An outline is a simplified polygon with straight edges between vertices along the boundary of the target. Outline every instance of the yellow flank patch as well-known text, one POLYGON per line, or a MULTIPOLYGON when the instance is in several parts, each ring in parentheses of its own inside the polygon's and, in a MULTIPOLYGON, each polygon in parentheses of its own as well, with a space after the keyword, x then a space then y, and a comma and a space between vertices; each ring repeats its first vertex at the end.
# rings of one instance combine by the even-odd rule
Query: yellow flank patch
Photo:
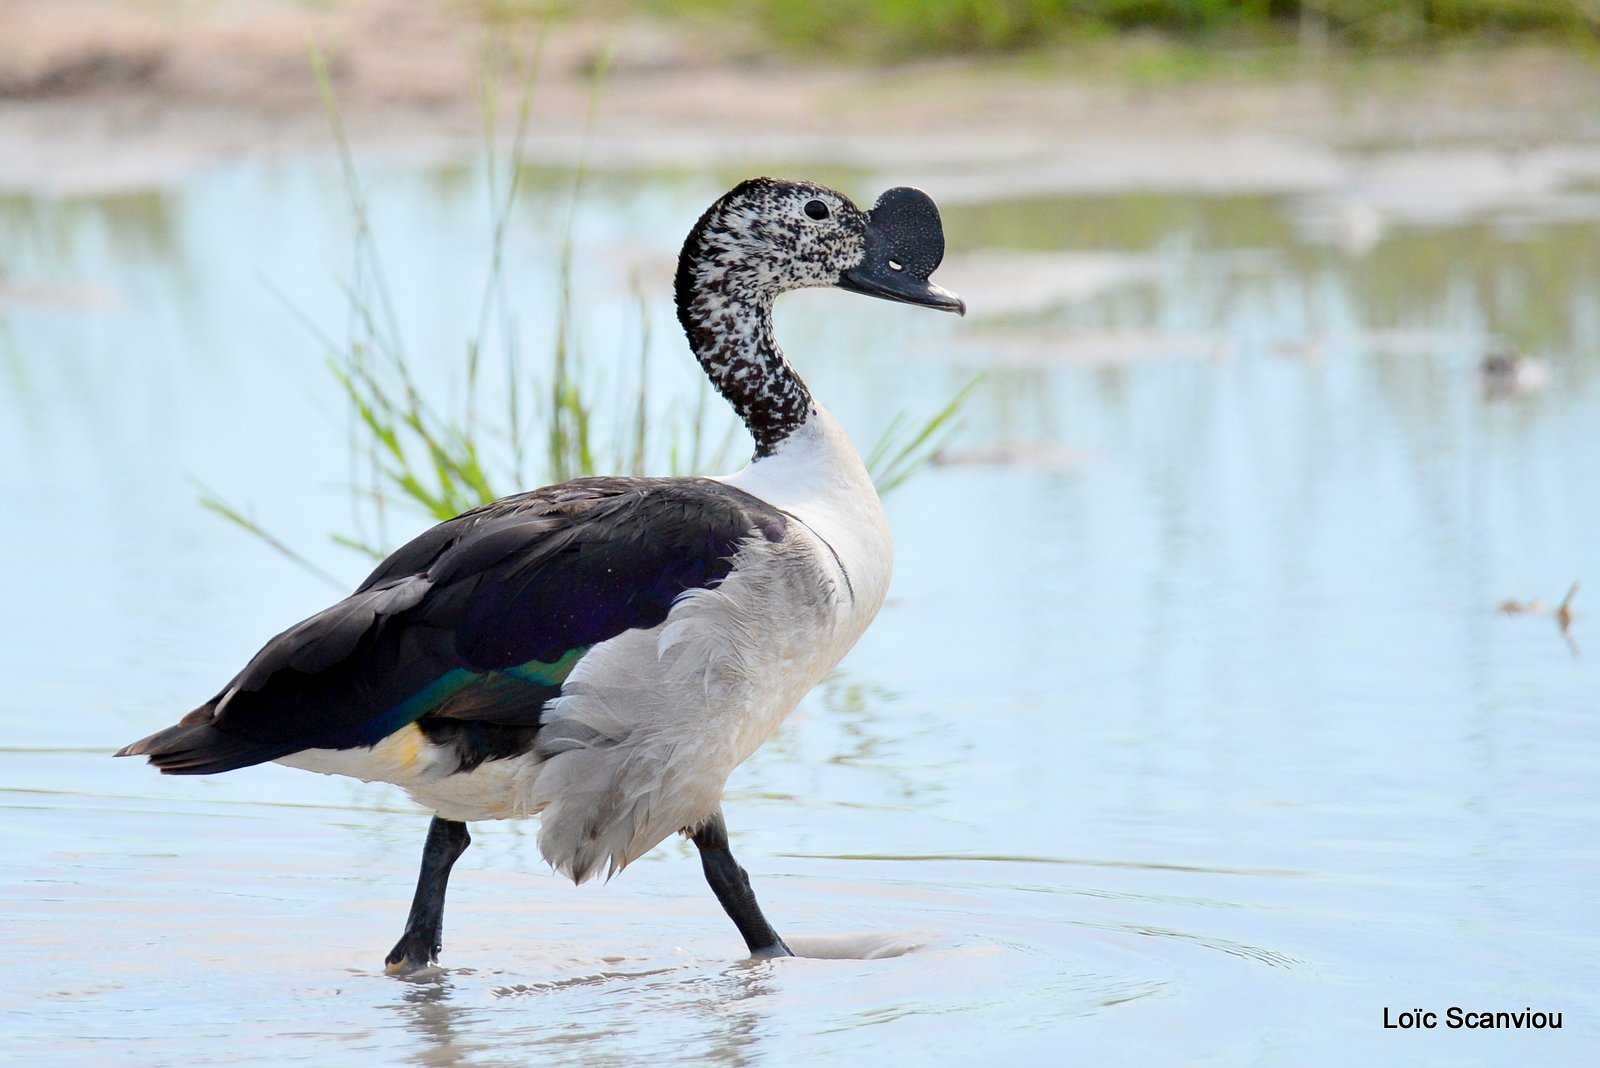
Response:
POLYGON ((380 763, 389 765, 399 772, 406 772, 412 770, 419 760, 425 736, 415 724, 408 724, 377 743, 374 754, 380 763))

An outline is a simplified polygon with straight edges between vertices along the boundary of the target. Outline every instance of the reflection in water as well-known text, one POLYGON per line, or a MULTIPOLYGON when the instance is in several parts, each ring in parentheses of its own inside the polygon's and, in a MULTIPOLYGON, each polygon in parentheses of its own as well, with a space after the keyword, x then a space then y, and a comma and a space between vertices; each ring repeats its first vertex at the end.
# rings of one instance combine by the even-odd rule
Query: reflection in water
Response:
POLYGON ((468 1030, 472 1013, 453 1002, 453 986, 447 974, 399 978, 405 985, 402 999, 395 1007, 407 1030, 423 1041, 410 1060, 427 1068, 447 1068, 462 1063, 480 1047, 476 1042, 463 1043, 462 1032, 468 1030))
POLYGON ((561 998, 559 1012, 576 1005, 576 1018, 552 1035, 536 1039, 538 1047, 560 1046, 561 1055, 585 1064, 627 1062, 616 1054, 615 1037, 620 1033, 660 1027, 662 1014, 671 1014, 679 1031, 672 1040, 685 1063, 753 1064, 766 1016, 774 1009, 763 1002, 774 995, 773 971, 783 963, 745 959, 713 974, 681 967, 638 971, 610 971, 535 984, 514 984, 494 989, 495 997, 521 999, 525 1011, 541 1015, 546 1007, 526 999, 561 998), (632 1015, 634 1019, 618 1020, 618 1015, 632 1015), (608 990, 620 996, 606 997, 608 990))
MULTIPOLYGON (((1600 201, 1576 212, 1570 198, 1558 195, 1481 217, 1481 204, 1454 216, 1445 208, 1417 221, 1401 217, 1359 256, 1351 256, 1321 222, 1324 207, 1314 198, 1133 195, 1032 199, 952 206, 945 214, 952 248, 1047 250, 1075 265, 1075 274, 1101 282, 1071 299, 1048 299, 1029 310, 1015 308, 1016 285, 987 303, 1009 307, 1008 326, 1046 327, 1058 338, 1088 331, 1130 332, 1200 330, 1234 343, 1266 340, 1281 350, 1314 348, 1329 335, 1348 335, 1353 327, 1376 340, 1391 332, 1433 330, 1435 353, 1459 339, 1481 346, 1472 364, 1497 347, 1561 365, 1588 380, 1600 359, 1600 318, 1590 297, 1600 283, 1600 201), (1261 338, 1263 328, 1282 333, 1261 338)), ((972 280, 974 312, 984 314, 984 277, 972 280)))
POLYGON ((49 197, 0 192, 0 235, 4 235, 4 261, 0 261, 0 277, 15 282, 32 279, 80 280, 106 263, 141 264, 180 262, 184 250, 180 238, 182 209, 180 194, 155 190, 89 196, 49 197))

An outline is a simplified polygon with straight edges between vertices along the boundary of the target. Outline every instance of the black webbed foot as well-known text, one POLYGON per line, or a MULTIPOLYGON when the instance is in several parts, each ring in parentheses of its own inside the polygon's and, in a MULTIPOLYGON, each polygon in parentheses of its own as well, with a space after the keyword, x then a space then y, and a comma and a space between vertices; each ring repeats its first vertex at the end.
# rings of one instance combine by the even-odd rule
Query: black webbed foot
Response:
POLYGON ((415 895, 404 933, 385 959, 385 972, 392 975, 408 975, 436 963, 442 946, 442 924, 445 896, 451 868, 471 842, 466 823, 435 816, 430 825, 424 849, 415 895))
POLYGON ((725 910, 745 940, 752 956, 760 959, 794 955, 764 916, 752 890, 748 875, 731 854, 725 821, 720 810, 697 828, 689 831, 689 836, 699 850, 706 879, 725 910))

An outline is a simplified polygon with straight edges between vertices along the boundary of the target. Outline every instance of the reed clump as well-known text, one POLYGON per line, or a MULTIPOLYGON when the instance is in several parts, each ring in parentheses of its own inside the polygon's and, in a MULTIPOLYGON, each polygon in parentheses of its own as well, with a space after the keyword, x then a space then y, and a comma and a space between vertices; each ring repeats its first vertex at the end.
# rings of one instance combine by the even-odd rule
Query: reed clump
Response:
MULTIPOLYGON (((338 339, 285 298, 286 305, 325 350, 327 366, 349 410, 349 469, 354 530, 332 534, 335 542, 377 559, 394 550, 388 515, 396 506, 439 522, 518 490, 592 474, 699 474, 730 466, 737 424, 728 419, 715 429, 709 387, 702 385, 687 415, 664 422, 653 417, 660 407, 651 396, 649 313, 641 295, 637 385, 630 394, 602 399, 584 370, 595 362, 575 328, 572 218, 588 170, 581 159, 573 174, 568 212, 561 225, 555 311, 548 344, 530 358, 523 350, 505 280, 505 246, 520 182, 540 50, 535 48, 511 67, 521 86, 507 151, 499 151, 500 78, 486 74, 480 86, 492 235, 477 322, 459 358, 449 408, 435 403, 422 386, 408 354, 362 182, 335 102, 326 65, 313 48, 312 65, 323 92, 354 224, 353 270, 342 283, 348 300, 348 330, 338 339)), ((896 488, 925 466, 953 434, 970 385, 929 416, 897 415, 867 458, 881 493, 896 488)), ((303 566, 332 578, 219 493, 202 486, 200 504, 303 566)), ((608 62, 597 63, 589 110, 591 123, 608 62)), ((507 58, 498 56, 483 69, 506 69, 507 58)))

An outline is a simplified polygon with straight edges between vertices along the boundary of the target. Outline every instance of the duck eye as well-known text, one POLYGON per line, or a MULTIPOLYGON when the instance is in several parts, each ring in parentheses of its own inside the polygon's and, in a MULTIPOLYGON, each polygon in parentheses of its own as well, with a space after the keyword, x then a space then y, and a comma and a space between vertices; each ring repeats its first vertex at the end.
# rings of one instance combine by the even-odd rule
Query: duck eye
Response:
POLYGON ((813 199, 806 203, 804 207, 804 211, 811 219, 820 220, 827 218, 829 215, 829 209, 827 204, 822 201, 817 199, 813 199))

